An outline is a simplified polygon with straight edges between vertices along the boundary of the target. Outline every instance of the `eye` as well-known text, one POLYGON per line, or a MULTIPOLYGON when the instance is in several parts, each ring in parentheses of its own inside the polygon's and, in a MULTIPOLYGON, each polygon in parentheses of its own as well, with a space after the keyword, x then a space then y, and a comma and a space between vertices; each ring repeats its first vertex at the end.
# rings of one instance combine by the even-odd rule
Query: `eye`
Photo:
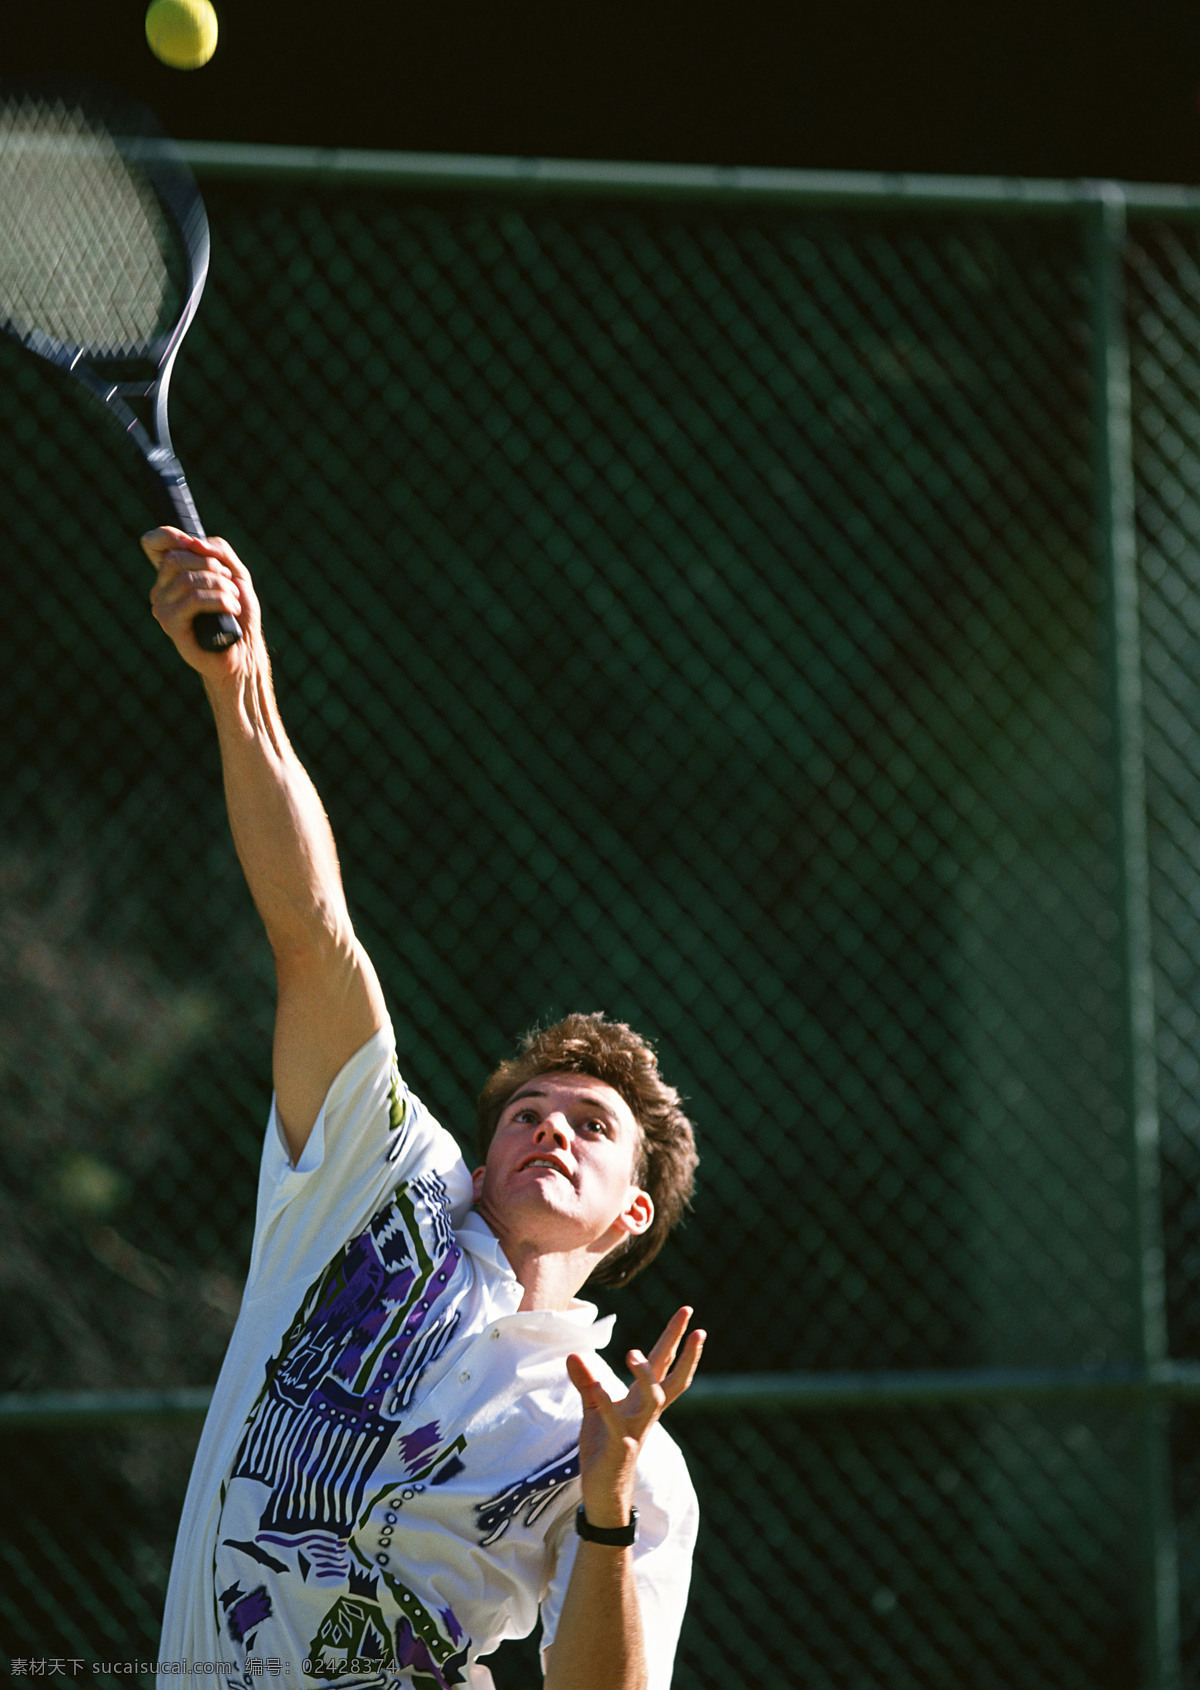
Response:
POLYGON ((608 1136, 611 1130, 608 1122, 602 1119, 591 1119, 584 1123, 586 1130, 592 1133, 608 1136))

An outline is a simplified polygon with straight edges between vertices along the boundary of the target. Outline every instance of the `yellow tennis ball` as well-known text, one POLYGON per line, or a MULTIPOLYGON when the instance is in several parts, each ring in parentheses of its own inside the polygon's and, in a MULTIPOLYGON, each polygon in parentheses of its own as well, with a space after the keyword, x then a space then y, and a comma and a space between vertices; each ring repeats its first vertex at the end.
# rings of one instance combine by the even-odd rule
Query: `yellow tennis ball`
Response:
POLYGON ((218 20, 211 0, 152 0, 145 18, 146 37, 151 50, 160 61, 173 68, 188 70, 202 67, 213 56, 218 40, 218 20))

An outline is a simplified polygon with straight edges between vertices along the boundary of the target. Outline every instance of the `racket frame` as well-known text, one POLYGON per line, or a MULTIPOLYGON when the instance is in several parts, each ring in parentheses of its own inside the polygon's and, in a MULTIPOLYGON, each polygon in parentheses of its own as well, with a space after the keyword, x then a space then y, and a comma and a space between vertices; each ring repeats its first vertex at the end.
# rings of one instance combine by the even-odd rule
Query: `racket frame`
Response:
MULTIPOLYGON (((180 237, 186 261, 187 285, 184 300, 172 326, 134 353, 102 356, 86 347, 64 343, 40 329, 21 330, 9 319, 0 320, 0 329, 30 352, 69 374, 102 403, 136 447, 164 493, 176 526, 195 538, 206 538, 184 471, 172 444, 168 416, 168 396, 175 359, 200 303, 207 276, 211 249, 209 226, 201 195, 178 151, 166 137, 140 135, 106 127, 106 133, 120 155, 150 182, 157 200, 180 237), (124 364, 153 366, 155 373, 150 379, 114 380, 104 367, 124 364), (145 421, 134 406, 148 400, 148 414, 145 421)), ((199 645, 215 651, 238 641, 241 629, 229 615, 206 613, 196 617, 193 627, 199 645)))

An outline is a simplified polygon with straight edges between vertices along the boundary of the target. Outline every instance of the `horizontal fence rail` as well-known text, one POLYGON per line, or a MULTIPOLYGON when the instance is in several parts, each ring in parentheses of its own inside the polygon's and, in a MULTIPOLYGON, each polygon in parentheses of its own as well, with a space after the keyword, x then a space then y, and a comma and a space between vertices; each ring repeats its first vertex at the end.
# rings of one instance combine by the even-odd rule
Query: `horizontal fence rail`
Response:
MULTIPOLYGON (((735 1374, 698 1378, 672 1409, 672 1421, 687 1415, 720 1415, 743 1411, 800 1413, 847 1409, 875 1410, 1015 1402, 1088 1401, 1200 1401, 1200 1364, 1165 1364, 1141 1375, 1133 1368, 932 1370, 910 1373, 852 1374, 735 1374)), ((74 1424, 91 1425, 129 1419, 196 1419, 206 1414, 213 1393, 207 1387, 158 1391, 29 1393, 0 1394, 0 1432, 74 1424)))
POLYGON ((1098 198, 1117 192, 1136 216, 1200 218, 1200 190, 1183 186, 1032 178, 968 177, 882 172, 847 172, 462 155, 195 141, 180 144, 180 152, 201 178, 241 178, 312 184, 331 183, 408 190, 565 194, 578 197, 646 197, 665 203, 709 202, 794 207, 828 206, 1021 213, 1083 211, 1098 198))

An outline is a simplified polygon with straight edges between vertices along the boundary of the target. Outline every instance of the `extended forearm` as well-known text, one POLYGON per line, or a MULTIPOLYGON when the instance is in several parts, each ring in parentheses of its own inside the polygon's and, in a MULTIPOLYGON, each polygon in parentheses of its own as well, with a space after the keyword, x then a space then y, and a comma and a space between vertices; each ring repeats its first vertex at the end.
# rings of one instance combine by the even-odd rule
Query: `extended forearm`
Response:
POLYGON ((217 724, 229 820, 242 867, 275 955, 278 992, 273 1061, 278 1119, 293 1160, 300 1158, 330 1085, 347 1060, 387 1021, 386 1010, 375 971, 355 940, 345 902, 333 836, 317 794, 289 744, 275 703, 257 596, 245 566, 223 539, 197 539, 171 527, 144 535, 142 546, 157 572, 151 599, 156 617, 185 662, 201 675, 217 724), (193 624, 197 614, 223 611, 237 618, 242 638, 222 652, 205 652, 194 639, 193 624))
POLYGON ((647 1438, 664 1409, 688 1388, 700 1357, 705 1333, 694 1331, 679 1350, 693 1311, 689 1305, 676 1310, 648 1357, 632 1348, 626 1358, 634 1378, 626 1397, 615 1403, 582 1353, 567 1357, 567 1371, 581 1398, 580 1489, 587 1529, 610 1535, 608 1544, 584 1537, 578 1546, 558 1628, 547 1659, 546 1690, 646 1690, 648 1673, 632 1546, 619 1547, 632 1524, 638 1459, 647 1438))
POLYGON ((277 956, 334 945, 347 946, 352 940, 333 836, 317 793, 289 743, 276 706, 266 652, 260 644, 245 672, 225 682, 205 681, 217 726, 230 827, 247 882, 277 956))
POLYGON ((646 1690, 647 1680, 642 1627, 631 1549, 622 1549, 581 1541, 578 1546, 556 1634, 548 1656, 544 1690, 646 1690))

